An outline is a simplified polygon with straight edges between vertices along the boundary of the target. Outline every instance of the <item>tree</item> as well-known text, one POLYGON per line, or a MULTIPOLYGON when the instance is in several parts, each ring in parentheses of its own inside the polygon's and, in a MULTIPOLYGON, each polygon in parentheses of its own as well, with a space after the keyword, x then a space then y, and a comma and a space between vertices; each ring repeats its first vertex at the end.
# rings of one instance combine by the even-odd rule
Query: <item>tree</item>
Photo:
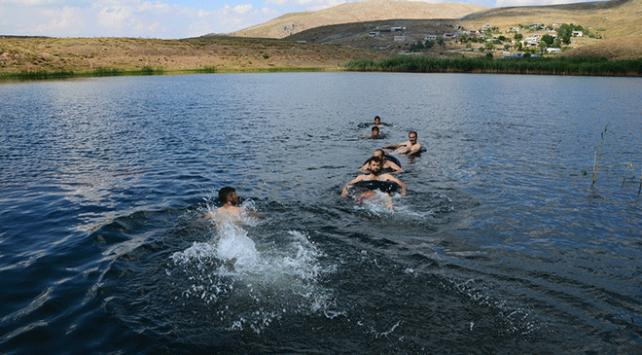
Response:
POLYGON ((561 42, 567 45, 571 44, 570 43, 570 38, 572 37, 572 33, 573 29, 572 25, 566 24, 561 24, 557 31, 558 37, 559 39, 560 37, 561 42))
POLYGON ((514 39, 517 41, 519 41, 523 39, 523 35, 521 33, 517 33, 514 35, 514 39))
POLYGON ((443 37, 439 37, 437 40, 437 44, 440 44, 438 45, 443 46, 445 42, 444 41, 443 37))
POLYGON ((547 44, 545 45, 549 46, 549 47, 553 45, 555 38, 550 35, 547 34, 543 36, 542 35, 541 42, 547 44))
POLYGON ((544 54, 546 52, 546 48, 549 46, 545 43, 547 42, 541 41, 539 45, 540 53, 540 54, 544 54))

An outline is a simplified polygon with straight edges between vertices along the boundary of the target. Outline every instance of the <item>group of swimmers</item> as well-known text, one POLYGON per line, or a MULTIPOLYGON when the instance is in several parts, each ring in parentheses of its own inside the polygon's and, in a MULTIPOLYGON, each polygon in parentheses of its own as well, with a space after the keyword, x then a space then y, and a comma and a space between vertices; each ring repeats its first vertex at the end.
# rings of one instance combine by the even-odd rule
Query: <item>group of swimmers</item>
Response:
MULTIPOLYGON (((353 187, 358 187, 363 190, 356 195, 357 202, 361 203, 365 200, 369 200, 382 195, 376 191, 382 192, 387 208, 392 209, 392 201, 391 194, 399 192, 402 196, 406 194, 407 185, 392 174, 403 173, 400 161, 395 157, 386 153, 386 149, 392 151, 392 153, 409 156, 417 156, 423 149, 422 145, 417 142, 417 131, 408 131, 408 140, 397 144, 385 146, 374 150, 373 154, 359 169, 363 174, 356 177, 347 183, 341 190, 341 196, 345 198, 353 187)), ((240 224, 242 211, 239 205, 239 198, 234 188, 230 187, 222 187, 217 194, 220 206, 212 216, 218 224, 223 219, 232 221, 240 224)), ((374 116, 372 131, 379 135, 383 124, 379 116, 374 116)))
MULTIPOLYGON (((375 149, 372 156, 361 166, 360 171, 365 174, 356 177, 347 183, 341 191, 341 196, 345 198, 349 195, 349 190, 356 186, 363 190, 355 197, 358 203, 369 200, 381 195, 377 191, 384 193, 385 203, 387 208, 392 209, 392 193, 399 192, 402 196, 406 194, 407 185, 393 175, 403 172, 399 160, 393 156, 386 153, 385 150, 392 150, 393 153, 410 156, 419 155, 423 148, 421 144, 417 142, 417 131, 408 131, 408 140, 397 144, 384 146, 383 148, 375 149)), ((375 116, 370 138, 376 139, 380 137, 381 133, 381 129, 383 125, 379 116, 375 116)))

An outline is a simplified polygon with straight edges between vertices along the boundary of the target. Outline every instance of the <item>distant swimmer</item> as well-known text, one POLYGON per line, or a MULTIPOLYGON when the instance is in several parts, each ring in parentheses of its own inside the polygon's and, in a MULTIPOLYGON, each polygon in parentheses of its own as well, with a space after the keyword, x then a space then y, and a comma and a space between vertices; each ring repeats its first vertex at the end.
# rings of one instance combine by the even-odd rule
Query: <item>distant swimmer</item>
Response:
POLYGON ((369 137, 369 139, 382 139, 383 137, 383 136, 380 131, 380 130, 377 126, 373 126, 371 129, 371 133, 369 137))
POLYGON ((415 155, 420 153, 424 150, 421 144, 417 142, 417 131, 408 131, 408 141, 402 142, 398 144, 386 146, 385 145, 384 149, 392 149, 395 153, 409 155, 415 155))
POLYGON ((358 176, 346 184, 342 190, 341 195, 343 198, 347 197, 351 188, 355 186, 360 187, 366 190, 357 195, 357 201, 360 203, 366 200, 374 199, 377 195, 377 190, 386 193, 386 207, 392 210, 392 200, 390 194, 398 191, 402 195, 406 195, 406 184, 388 173, 383 173, 382 169, 383 163, 380 159, 372 159, 369 164, 369 174, 358 176))
POLYGON ((364 128, 372 126, 382 129, 385 126, 391 126, 391 124, 385 123, 383 123, 381 117, 377 115, 378 116, 375 116, 372 122, 363 122, 358 124, 359 129, 360 128, 364 128))
POLYGON ((373 126, 377 127, 381 129, 383 126, 381 119, 381 117, 377 115, 377 116, 374 117, 373 122, 373 126))
POLYGON ((385 154, 385 152, 381 149, 375 149, 372 156, 366 161, 360 169, 361 172, 366 173, 370 173, 369 166, 371 160, 375 159, 382 160, 383 164, 382 168, 383 172, 398 173, 404 172, 403 171, 397 158, 385 154))

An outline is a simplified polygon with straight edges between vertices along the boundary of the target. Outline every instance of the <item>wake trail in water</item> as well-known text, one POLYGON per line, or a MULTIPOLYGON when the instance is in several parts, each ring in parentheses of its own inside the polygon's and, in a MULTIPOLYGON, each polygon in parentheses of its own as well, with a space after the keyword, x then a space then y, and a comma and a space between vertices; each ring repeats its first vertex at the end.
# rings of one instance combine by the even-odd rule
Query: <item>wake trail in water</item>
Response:
POLYGON ((192 301, 197 300, 211 306, 227 331, 234 331, 248 328, 258 334, 273 322, 294 314, 319 314, 334 318, 342 312, 337 310, 331 289, 322 286, 324 275, 334 271, 334 266, 320 263, 324 255, 301 231, 291 230, 278 235, 251 236, 247 229, 265 223, 253 217, 256 213, 253 202, 247 201, 242 205, 241 224, 231 220, 218 219, 212 207, 208 206, 208 215, 212 218, 212 238, 205 242, 194 242, 188 249, 171 254, 171 266, 165 271, 169 275, 187 280, 180 284, 180 295, 176 296, 176 300, 192 301))

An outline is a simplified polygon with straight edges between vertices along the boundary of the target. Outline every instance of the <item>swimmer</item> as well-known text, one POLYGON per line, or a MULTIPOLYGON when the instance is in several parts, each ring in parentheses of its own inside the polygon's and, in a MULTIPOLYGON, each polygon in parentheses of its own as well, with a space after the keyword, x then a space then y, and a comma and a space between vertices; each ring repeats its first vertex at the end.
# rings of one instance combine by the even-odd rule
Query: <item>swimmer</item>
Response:
POLYGON ((390 193, 399 189, 401 195, 406 195, 406 185, 401 181, 390 174, 382 172, 383 161, 376 159, 372 159, 369 164, 369 174, 358 176, 346 184, 342 190, 341 195, 343 198, 348 197, 349 189, 358 184, 369 190, 360 193, 357 197, 357 202, 360 203, 367 199, 371 199, 377 196, 376 189, 386 193, 386 207, 391 210, 393 207, 390 193))
POLYGON ((379 139, 383 138, 380 132, 380 130, 377 126, 373 126, 371 130, 371 135, 370 133, 369 139, 379 139))
POLYGON ((422 150, 422 145, 417 142, 417 131, 408 131, 408 141, 402 142, 398 144, 383 147, 383 149, 392 149, 395 153, 409 155, 414 155, 420 153, 422 150))
POLYGON ((203 218, 213 220, 219 228, 224 222, 231 222, 234 224, 239 225, 243 224, 243 218, 247 216, 254 218, 263 218, 262 215, 250 209, 239 207, 239 198, 234 187, 222 187, 218 193, 218 198, 220 206, 216 211, 211 211, 202 216, 203 218))
POLYGON ((241 224, 241 208, 237 206, 239 199, 235 189, 231 187, 224 187, 219 190, 218 195, 219 203, 222 205, 216 210, 215 217, 215 221, 219 224, 225 221, 230 221, 236 224, 241 224))
POLYGON ((380 130, 383 126, 380 116, 378 116, 378 115, 374 117, 373 122, 373 126, 378 127, 380 130))
POLYGON ((386 155, 382 149, 375 149, 371 158, 368 159, 360 169, 361 172, 366 173, 370 173, 369 167, 370 161, 374 159, 378 159, 383 161, 382 169, 391 173, 399 173, 403 172, 403 171, 399 164, 397 159, 393 157, 386 155))

